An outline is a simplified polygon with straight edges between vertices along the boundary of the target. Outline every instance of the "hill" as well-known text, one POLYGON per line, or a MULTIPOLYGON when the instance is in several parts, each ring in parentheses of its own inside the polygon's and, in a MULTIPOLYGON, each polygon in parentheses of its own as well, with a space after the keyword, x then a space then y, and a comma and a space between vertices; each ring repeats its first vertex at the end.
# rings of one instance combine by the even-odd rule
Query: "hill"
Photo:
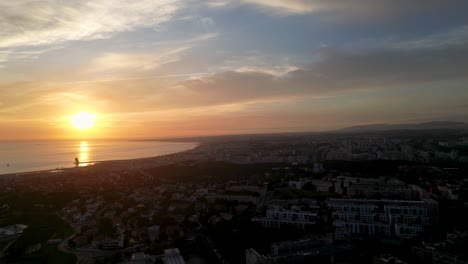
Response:
POLYGON ((381 131, 404 130, 468 130, 468 123, 461 122, 439 121, 432 121, 434 122, 429 122, 413 124, 375 124, 355 126, 345 128, 337 130, 337 132, 376 132, 381 131))

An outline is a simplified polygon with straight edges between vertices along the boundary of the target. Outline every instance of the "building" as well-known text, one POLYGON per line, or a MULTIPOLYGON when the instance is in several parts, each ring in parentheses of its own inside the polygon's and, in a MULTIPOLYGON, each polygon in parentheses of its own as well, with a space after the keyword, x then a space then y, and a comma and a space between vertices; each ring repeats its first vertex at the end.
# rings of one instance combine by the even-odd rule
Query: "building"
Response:
POLYGON ((173 248, 171 249, 166 249, 164 250, 163 263, 166 264, 184 264, 186 263, 181 254, 178 248, 173 248))
POLYGON ((153 242, 159 239, 160 233, 160 227, 159 225, 155 225, 147 228, 148 236, 151 242, 153 242))
POLYGON ((124 235, 123 235, 118 238, 113 239, 109 238, 107 238, 103 240, 99 240, 93 241, 93 245, 94 247, 106 250, 120 249, 124 247, 124 235))
POLYGON ((314 163, 314 165, 313 169, 314 173, 321 173, 325 171, 325 169, 322 163, 314 163))
POLYGON ((311 238, 281 242, 272 245, 270 254, 264 255, 251 248, 246 250, 246 264, 274 264, 281 263, 285 264, 292 263, 299 264, 304 263, 333 263, 339 259, 347 256, 351 252, 351 248, 347 245, 335 245, 331 244, 331 240, 327 236, 324 240, 316 238, 311 238))
POLYGON ((309 181, 314 187, 317 192, 323 192, 328 193, 333 189, 334 185, 335 184, 331 181, 322 180, 318 179, 313 179, 309 181))
POLYGON ((413 254, 414 260, 420 263, 449 264, 468 264, 468 259, 466 253, 466 246, 468 238, 468 231, 461 232, 449 233, 444 241, 436 243, 425 244, 418 246, 414 246, 410 249, 413 254))
POLYGON ((413 199, 418 200, 423 198, 423 192, 421 188, 417 186, 413 185, 409 185, 397 179, 389 179, 382 177, 376 179, 359 179, 348 186, 347 197, 366 198, 375 198, 375 197, 391 199, 406 199, 411 200, 413 199))
POLYGON ((147 257, 144 252, 137 252, 132 254, 131 264, 146 264, 148 263, 147 259, 148 261, 147 257))
POLYGON ((442 251, 430 246, 420 247, 415 247, 415 246, 411 248, 411 252, 415 255, 420 263, 446 264, 468 264, 468 260, 462 256, 457 255, 442 251))
POLYGON ((216 195, 209 195, 206 197, 207 201, 212 203, 219 199, 220 200, 235 201, 240 202, 244 202, 258 204, 259 200, 260 202, 259 196, 247 195, 231 195, 220 194, 216 195))
POLYGON ((17 224, 13 225, 7 226, 0 228, 0 242, 9 241, 14 240, 21 235, 26 228, 28 228, 28 226, 20 224, 17 224))
POLYGON ((400 260, 399 259, 392 256, 377 256, 379 257, 374 257, 373 262, 373 264, 407 264, 407 263, 400 260))
POLYGON ((5 256, 4 254, 7 249, 23 234, 23 232, 28 226, 20 224, 17 224, 13 225, 7 226, 0 228, 0 263, 2 263, 1 259, 5 256))
POLYGON ((329 199, 327 203, 333 214, 333 224, 335 228, 335 239, 345 239, 363 237, 395 237, 408 238, 415 237, 422 234, 425 228, 431 224, 433 220, 433 216, 437 215, 437 204, 434 200, 414 201, 392 200, 346 199, 329 199))
POLYGON ((261 195, 265 195, 266 191, 266 189, 267 188, 258 186, 252 185, 231 185, 226 188, 227 191, 240 192, 244 191, 257 193, 261 195))
POLYGON ((288 180, 288 186, 296 189, 302 189, 307 182, 306 180, 302 180, 294 181, 290 180, 289 182, 288 180))
POLYGON ((280 228, 285 225, 294 226, 299 228, 304 229, 316 224, 316 222, 318 215, 316 211, 301 211, 300 207, 294 206, 289 209, 285 209, 280 206, 272 206, 266 213, 266 217, 257 217, 251 220, 253 221, 261 223, 263 227, 268 228, 280 228))

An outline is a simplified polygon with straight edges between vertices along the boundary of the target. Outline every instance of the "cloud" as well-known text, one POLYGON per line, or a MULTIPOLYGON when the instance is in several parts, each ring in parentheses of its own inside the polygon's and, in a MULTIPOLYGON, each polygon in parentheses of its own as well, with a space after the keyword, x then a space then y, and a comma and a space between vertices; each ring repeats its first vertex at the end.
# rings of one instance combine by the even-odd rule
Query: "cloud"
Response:
POLYGON ((74 0, 68 1, 54 0, 44 1, 19 0, 15 1, 1 1, 0 6, 0 47, 8 48, 26 46, 44 45, 75 41, 108 38, 119 32, 129 31, 144 27, 153 27, 168 21, 182 5, 182 1, 164 0, 145 0, 139 1, 117 0, 98 0, 88 1, 74 0))
POLYGON ((187 77, 202 76, 208 74, 204 72, 199 72, 197 73, 173 74, 167 75, 152 75, 148 76, 136 77, 120 79, 98 79, 94 80, 78 81, 64 82, 60 84, 64 85, 68 85, 85 84, 97 83, 108 82, 116 82, 135 81, 153 79, 177 78, 183 77, 187 77))
POLYGON ((281 12, 290 13, 295 13, 299 14, 304 13, 309 13, 317 10, 322 8, 324 6, 319 1, 305 0, 241 0, 241 2, 258 5, 259 6, 263 6, 271 8, 281 12))
MULTIPOLYGON (((444 48, 449 46, 453 47, 466 45, 468 42, 468 25, 464 25, 460 26, 456 26, 448 30, 438 31, 434 33, 416 37, 409 35, 411 36, 392 35, 388 37, 378 38, 365 38, 352 41, 341 45, 342 47, 350 50, 361 51, 392 49, 397 49, 410 51, 413 50, 415 51, 423 49, 435 49, 444 48)), ((324 47, 328 47, 325 44, 324 47)))
POLYGON ((410 1, 404 0, 329 0, 325 1, 321 0, 229 0, 212 0, 208 2, 208 6, 217 7, 236 6, 242 4, 247 4, 252 5, 281 14, 291 14, 302 15, 314 13, 323 13, 334 17, 360 19, 366 19, 370 18, 377 19, 393 17, 398 17, 430 10, 439 10, 447 8, 457 8, 468 7, 468 3, 463 0, 444 1, 436 0, 414 0, 410 1))
POLYGON ((218 36, 218 33, 205 33, 183 41, 181 42, 188 43, 194 43, 207 40, 215 37, 218 36))
POLYGON ((271 75, 277 77, 282 77, 294 71, 299 69, 298 67, 289 65, 284 65, 286 66, 280 66, 264 68, 260 67, 250 66, 241 67, 235 70, 236 72, 243 73, 253 72, 256 73, 263 73, 271 75))
POLYGON ((202 2, 206 6, 210 8, 220 8, 237 7, 243 5, 251 5, 255 6, 269 10, 273 10, 280 13, 301 14, 311 13, 309 12, 315 11, 323 5, 320 1, 304 0, 206 0, 202 2))
POLYGON ((214 7, 216 8, 230 6, 228 5, 232 4, 232 0, 208 0, 210 1, 206 1, 205 4, 210 7, 214 7))
POLYGON ((442 48, 445 46, 449 46, 466 45, 468 42, 468 25, 464 25, 464 26, 452 28, 452 29, 442 32, 438 32, 421 38, 403 41, 396 41, 391 44, 394 48, 409 49, 434 48, 442 48))
POLYGON ((466 82, 468 78, 465 71, 468 66, 468 49, 466 45, 448 46, 415 50, 397 49, 383 49, 367 51, 353 51, 329 48, 323 49, 318 52, 319 61, 308 65, 305 65, 282 72, 266 69, 254 69, 222 72, 213 75, 186 81, 180 83, 180 87, 175 94, 169 94, 165 96, 166 102, 175 105, 182 105, 217 104, 255 100, 263 98, 283 97, 326 94, 358 90, 375 90, 390 89, 394 87, 411 87, 435 82, 454 81, 466 82))
MULTIPOLYGON (((380 92, 387 89, 432 86, 438 83, 452 82, 457 83, 467 83, 466 68, 468 68, 468 45, 448 45, 429 48, 413 49, 390 48, 391 46, 380 49, 360 50, 359 51, 336 48, 323 48, 316 53, 318 59, 307 65, 292 65, 265 67, 240 67, 236 70, 232 70, 211 74, 195 74, 190 80, 179 81, 175 78, 167 78, 163 75, 159 75, 120 79, 103 80, 55 85, 64 89, 68 92, 86 95, 78 103, 92 102, 93 104, 107 106, 106 110, 117 112, 151 110, 188 109, 199 107, 255 102, 295 100, 304 97, 338 96, 344 94, 352 94, 356 91, 380 92)), ((137 60, 136 65, 145 65, 137 60)))
POLYGON ((468 66, 468 47, 459 45, 451 45, 442 47, 415 49, 386 49, 354 52, 330 48, 319 51, 320 61, 297 71, 293 72, 291 78, 299 80, 304 84, 308 83, 328 89, 373 88, 418 84, 441 81, 467 79, 462 69, 468 66))
POLYGON ((3 64, 3 63, 7 62, 10 54, 10 51, 0 51, 0 68, 4 67, 3 64))
POLYGON ((166 64, 179 61, 182 53, 191 47, 185 46, 169 50, 150 53, 147 52, 143 53, 107 53, 93 60, 89 69, 91 71, 107 71, 130 70, 143 71, 152 70, 166 64))
POLYGON ((2 63, 7 63, 8 61, 26 59, 36 59, 41 55, 50 51, 51 51, 63 48, 65 46, 61 46, 60 45, 56 46, 47 48, 31 48, 26 50, 18 49, 4 50, 0 50, 0 68, 2 67, 2 63))
MULTIPOLYGON (((420 48, 402 48, 397 45, 378 46, 372 49, 324 48, 317 51, 312 62, 304 65, 294 64, 287 61, 284 65, 258 63, 256 59, 245 66, 237 62, 226 70, 214 74, 206 73, 187 74, 167 73, 162 69, 154 69, 171 58, 163 52, 143 53, 108 53, 96 59, 88 68, 100 73, 90 80, 78 80, 67 83, 35 82, 0 86, 4 100, 3 113, 21 115, 26 111, 33 116, 36 109, 46 104, 52 108, 62 104, 65 108, 74 105, 84 105, 100 107, 106 112, 134 112, 152 110, 189 109, 200 107, 255 102, 295 100, 304 97, 331 97, 361 91, 379 92, 387 89, 421 87, 448 82, 467 83, 466 68, 468 68, 468 45, 450 42, 443 45, 424 45, 420 48), (117 71, 118 75, 101 75, 106 71, 117 71), (192 77, 187 80, 179 81, 184 77, 192 77)), ((179 56, 183 49, 174 48, 166 53, 179 56)))
POLYGON ((113 71, 129 71, 130 75, 134 71, 146 71, 153 70, 167 64, 180 61, 186 52, 195 46, 200 42, 211 39, 217 36, 217 33, 206 33, 184 39, 163 41, 154 43, 145 47, 145 52, 111 52, 103 54, 94 59, 89 66, 86 67, 88 71, 92 72, 113 71))
POLYGON ((6 84, 0 85, 0 90, 2 93, 3 104, 0 108, 0 119, 7 121, 8 120, 26 119, 32 117, 37 118, 39 108, 43 114, 44 98, 45 94, 56 92, 59 87, 49 87, 45 88, 41 86, 41 84, 30 82, 21 82, 19 83, 4 85, 6 84))

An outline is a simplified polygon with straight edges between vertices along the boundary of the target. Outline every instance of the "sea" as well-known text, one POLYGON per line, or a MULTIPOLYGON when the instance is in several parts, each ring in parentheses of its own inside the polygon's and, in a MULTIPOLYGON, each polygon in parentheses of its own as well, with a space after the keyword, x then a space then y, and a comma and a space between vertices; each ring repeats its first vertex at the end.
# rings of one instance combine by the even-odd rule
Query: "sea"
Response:
POLYGON ((152 157, 180 152, 194 148, 198 145, 198 143, 188 142, 171 142, 149 141, 109 140, 55 140, 53 141, 0 141, 0 175, 5 174, 57 169, 74 167, 75 158, 78 158, 80 162, 93 162, 111 160, 119 160, 152 157))

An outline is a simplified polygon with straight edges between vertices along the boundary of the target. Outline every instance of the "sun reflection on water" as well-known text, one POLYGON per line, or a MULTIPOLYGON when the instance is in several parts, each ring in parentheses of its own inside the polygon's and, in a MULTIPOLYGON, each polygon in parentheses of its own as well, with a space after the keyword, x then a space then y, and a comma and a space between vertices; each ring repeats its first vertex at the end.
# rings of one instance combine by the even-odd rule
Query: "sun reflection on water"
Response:
MULTIPOLYGON (((87 141, 81 141, 79 148, 79 161, 82 162, 89 162, 89 149, 87 141)), ((80 163, 79 166, 85 166, 89 165, 89 163, 80 163)))

